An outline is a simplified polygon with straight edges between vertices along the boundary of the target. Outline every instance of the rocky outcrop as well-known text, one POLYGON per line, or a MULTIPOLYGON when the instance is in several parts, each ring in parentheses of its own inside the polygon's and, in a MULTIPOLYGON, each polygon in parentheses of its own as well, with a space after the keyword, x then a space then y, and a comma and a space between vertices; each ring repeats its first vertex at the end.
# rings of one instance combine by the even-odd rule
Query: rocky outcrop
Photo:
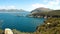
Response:
POLYGON ((13 34, 12 30, 8 28, 5 29, 5 34, 13 34))

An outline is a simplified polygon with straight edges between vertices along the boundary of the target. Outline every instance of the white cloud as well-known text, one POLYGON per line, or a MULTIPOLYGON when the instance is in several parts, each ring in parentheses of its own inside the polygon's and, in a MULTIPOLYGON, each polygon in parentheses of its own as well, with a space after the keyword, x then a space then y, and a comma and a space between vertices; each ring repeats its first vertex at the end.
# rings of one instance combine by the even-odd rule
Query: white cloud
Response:
MULTIPOLYGON (((60 9, 60 4, 59 6, 60 0, 54 0, 52 1, 47 2, 49 3, 43 4, 39 3, 33 4, 32 5, 33 8, 35 9, 36 8, 43 7, 53 9, 60 9)), ((47 1, 49 0, 45 0, 47 1)))
POLYGON ((51 1, 47 4, 54 6, 52 5, 57 5, 57 3, 52 1, 51 1))
POLYGON ((10 6, 0 6, 0 9, 4 9, 8 10, 9 9, 16 9, 16 7, 12 5, 10 6))
POLYGON ((58 1, 60 0, 56 0, 54 1, 58 1))
POLYGON ((36 8, 42 7, 46 7, 46 5, 37 3, 36 4, 32 4, 33 7, 36 8))
POLYGON ((54 5, 58 5, 60 2, 60 1, 50 1, 49 3, 53 4, 54 5))
POLYGON ((48 2, 48 0, 43 0, 44 2, 48 2))

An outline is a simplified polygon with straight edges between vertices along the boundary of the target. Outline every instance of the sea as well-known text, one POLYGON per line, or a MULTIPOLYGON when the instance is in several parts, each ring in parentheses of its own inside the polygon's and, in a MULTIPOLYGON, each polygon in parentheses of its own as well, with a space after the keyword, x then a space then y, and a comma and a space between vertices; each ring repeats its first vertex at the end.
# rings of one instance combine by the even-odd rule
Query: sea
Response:
POLYGON ((36 18, 24 16, 19 16, 22 14, 18 13, 0 13, 0 28, 4 29, 7 28, 14 29, 24 32, 32 32, 36 31, 36 27, 44 23, 44 18, 36 18))

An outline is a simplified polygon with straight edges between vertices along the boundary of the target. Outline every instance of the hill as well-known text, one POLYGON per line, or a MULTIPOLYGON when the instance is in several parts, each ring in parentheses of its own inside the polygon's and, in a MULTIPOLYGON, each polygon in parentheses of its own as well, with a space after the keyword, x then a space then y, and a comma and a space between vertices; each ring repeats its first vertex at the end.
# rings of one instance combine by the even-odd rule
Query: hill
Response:
POLYGON ((42 17, 46 16, 49 17, 49 16, 53 17, 52 16, 54 17, 55 16, 59 17, 58 16, 60 17, 60 10, 53 10, 45 8, 38 8, 34 10, 33 10, 30 15, 31 16, 37 17, 38 16, 44 16, 42 17))
POLYGON ((37 8, 31 11, 31 13, 36 12, 44 12, 51 11, 53 9, 46 8, 40 7, 42 8, 37 8))

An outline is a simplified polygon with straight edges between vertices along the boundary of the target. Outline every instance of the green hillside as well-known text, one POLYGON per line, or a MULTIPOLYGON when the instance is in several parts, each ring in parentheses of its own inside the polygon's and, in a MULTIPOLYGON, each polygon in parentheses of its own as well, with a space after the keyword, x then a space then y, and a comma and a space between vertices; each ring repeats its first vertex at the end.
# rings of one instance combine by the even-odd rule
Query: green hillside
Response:
POLYGON ((60 34, 60 18, 52 18, 48 19, 44 22, 45 23, 39 26, 38 27, 36 32, 34 33, 37 34, 60 34), (51 24, 48 24, 49 23, 51 24))

